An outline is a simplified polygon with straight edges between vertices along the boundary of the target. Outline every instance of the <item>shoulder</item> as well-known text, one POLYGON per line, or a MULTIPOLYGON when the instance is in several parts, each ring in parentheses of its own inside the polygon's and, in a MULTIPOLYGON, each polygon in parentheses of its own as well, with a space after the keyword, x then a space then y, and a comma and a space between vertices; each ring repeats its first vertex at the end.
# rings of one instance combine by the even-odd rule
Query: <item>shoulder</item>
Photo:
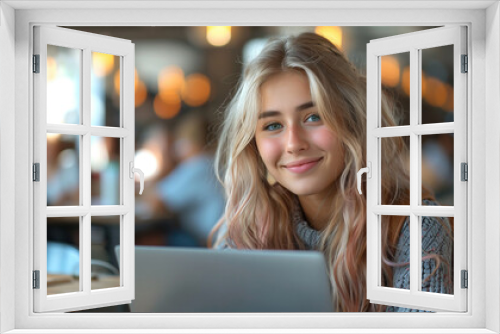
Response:
MULTIPOLYGON (((426 254, 431 254, 431 253, 444 255, 446 256, 452 249, 453 234, 451 225, 449 219, 446 217, 436 217, 424 216, 421 220, 422 244, 422 252, 426 254)), ((410 220, 408 216, 402 227, 397 244, 399 252, 399 257, 406 253, 409 257, 410 231, 410 220), (407 249, 407 252, 402 251, 407 249)))

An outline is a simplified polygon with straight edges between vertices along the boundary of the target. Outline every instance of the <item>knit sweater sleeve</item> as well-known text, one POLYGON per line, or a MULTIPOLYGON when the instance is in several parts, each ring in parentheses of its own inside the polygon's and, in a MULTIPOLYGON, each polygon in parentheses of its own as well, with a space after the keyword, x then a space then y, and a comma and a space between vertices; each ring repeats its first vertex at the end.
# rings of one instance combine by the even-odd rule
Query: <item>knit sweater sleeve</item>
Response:
MULTIPOLYGON (((452 256, 453 244, 450 224, 447 218, 426 217, 422 217, 422 291, 437 293, 449 294, 453 294, 452 273, 452 256)), ((410 256, 410 232, 409 219, 407 219, 402 228, 399 238, 395 255, 395 261, 398 265, 393 269, 393 283, 395 288, 406 289, 410 289, 410 272, 409 268, 410 256)), ((427 312, 422 310, 391 306, 387 308, 387 312, 427 312)))

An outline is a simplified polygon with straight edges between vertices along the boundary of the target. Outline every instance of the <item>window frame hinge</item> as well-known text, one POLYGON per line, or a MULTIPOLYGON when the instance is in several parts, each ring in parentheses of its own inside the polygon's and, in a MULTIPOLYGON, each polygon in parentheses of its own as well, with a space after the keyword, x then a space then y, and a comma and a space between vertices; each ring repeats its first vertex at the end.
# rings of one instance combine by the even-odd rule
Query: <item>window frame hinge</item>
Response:
POLYGON ((461 181, 468 181, 468 164, 466 163, 461 163, 461 181))
POLYGON ((468 55, 462 54, 461 57, 461 73, 468 73, 468 55))
POLYGON ((33 282, 33 286, 32 284, 33 289, 40 289, 40 271, 38 270, 34 270, 32 276, 33 282))
POLYGON ((34 54, 33 57, 33 73, 40 73, 40 55, 38 54, 34 54))
POLYGON ((40 163, 33 163, 33 171, 32 180, 35 182, 39 182, 40 180, 40 163))
POLYGON ((463 289, 467 289, 468 287, 468 271, 466 270, 461 270, 461 288, 463 289))

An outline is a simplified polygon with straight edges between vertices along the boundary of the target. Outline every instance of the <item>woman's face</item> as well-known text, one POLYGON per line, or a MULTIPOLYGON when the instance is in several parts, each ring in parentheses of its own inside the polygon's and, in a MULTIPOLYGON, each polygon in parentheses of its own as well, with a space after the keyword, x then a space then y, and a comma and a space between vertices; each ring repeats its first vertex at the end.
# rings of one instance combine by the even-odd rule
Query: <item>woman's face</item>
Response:
POLYGON ((312 101, 308 79, 305 74, 290 71, 274 75, 261 86, 261 108, 258 118, 256 133, 255 137, 258 150, 263 162, 274 179, 287 189, 298 196, 321 195, 327 195, 330 188, 342 172, 344 165, 344 154, 341 144, 336 135, 320 118, 317 108, 312 101))

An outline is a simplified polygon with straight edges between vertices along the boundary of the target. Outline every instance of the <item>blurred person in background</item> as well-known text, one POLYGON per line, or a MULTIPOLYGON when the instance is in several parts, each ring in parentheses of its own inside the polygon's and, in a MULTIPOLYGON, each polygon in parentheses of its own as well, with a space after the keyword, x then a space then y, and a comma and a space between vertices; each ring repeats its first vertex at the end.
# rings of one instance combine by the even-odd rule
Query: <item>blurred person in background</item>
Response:
POLYGON ((167 239, 168 244, 174 246, 206 246, 206 241, 210 232, 222 215, 225 205, 222 188, 216 178, 213 165, 213 157, 207 147, 207 121, 200 115, 193 112, 182 117, 174 131, 173 153, 177 163, 176 167, 157 184, 157 194, 169 212, 173 212, 178 222, 178 230, 170 230, 167 239))

